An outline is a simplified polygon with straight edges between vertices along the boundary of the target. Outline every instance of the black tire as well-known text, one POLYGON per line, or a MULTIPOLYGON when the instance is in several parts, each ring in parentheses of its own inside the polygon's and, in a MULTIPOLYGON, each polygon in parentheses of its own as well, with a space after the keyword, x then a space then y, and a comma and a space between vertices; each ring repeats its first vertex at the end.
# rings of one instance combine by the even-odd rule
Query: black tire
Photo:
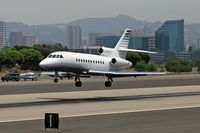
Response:
POLYGON ((54 79, 54 83, 58 83, 59 80, 58 79, 54 79))
POLYGON ((79 87, 83 86, 82 85, 82 82, 80 80, 79 82, 79 87))
POLYGON ((111 87, 112 86, 112 82, 108 81, 106 81, 105 84, 106 87, 111 87))
POLYGON ((76 81, 75 84, 76 87, 81 87, 82 86, 82 82, 80 81, 76 81))

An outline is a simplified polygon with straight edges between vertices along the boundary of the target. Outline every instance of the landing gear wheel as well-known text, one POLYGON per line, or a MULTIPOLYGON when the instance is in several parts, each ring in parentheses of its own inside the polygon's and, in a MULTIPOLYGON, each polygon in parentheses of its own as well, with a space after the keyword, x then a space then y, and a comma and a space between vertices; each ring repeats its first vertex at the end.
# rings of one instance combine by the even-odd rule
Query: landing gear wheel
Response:
POLYGON ((58 78, 54 79, 54 83, 58 83, 58 79, 56 79, 58 78))
POLYGON ((80 81, 76 81, 75 84, 76 87, 81 87, 82 86, 82 82, 80 81))
POLYGON ((112 82, 110 81, 106 81, 105 84, 106 87, 111 87, 112 86, 112 82))

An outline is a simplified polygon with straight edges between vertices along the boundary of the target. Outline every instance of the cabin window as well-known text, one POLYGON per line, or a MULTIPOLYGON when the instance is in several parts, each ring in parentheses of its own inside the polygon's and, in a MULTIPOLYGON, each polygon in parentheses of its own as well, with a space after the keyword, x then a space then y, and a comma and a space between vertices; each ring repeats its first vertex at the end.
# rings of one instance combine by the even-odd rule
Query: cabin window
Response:
POLYGON ((60 54, 60 58, 63 58, 62 54, 61 56, 60 54))
POLYGON ((57 55, 53 55, 52 58, 55 58, 56 56, 57 55))
POLYGON ((57 55, 56 58, 59 58, 61 56, 57 55))

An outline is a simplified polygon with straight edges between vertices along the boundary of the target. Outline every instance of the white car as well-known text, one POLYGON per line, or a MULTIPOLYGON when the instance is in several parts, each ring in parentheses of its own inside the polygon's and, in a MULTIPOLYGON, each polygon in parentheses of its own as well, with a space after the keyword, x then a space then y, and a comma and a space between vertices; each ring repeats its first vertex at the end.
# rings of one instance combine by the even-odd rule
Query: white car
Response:
POLYGON ((27 79, 31 79, 33 82, 34 80, 37 81, 38 76, 39 75, 31 72, 28 73, 24 73, 20 74, 20 77, 26 81, 27 79))

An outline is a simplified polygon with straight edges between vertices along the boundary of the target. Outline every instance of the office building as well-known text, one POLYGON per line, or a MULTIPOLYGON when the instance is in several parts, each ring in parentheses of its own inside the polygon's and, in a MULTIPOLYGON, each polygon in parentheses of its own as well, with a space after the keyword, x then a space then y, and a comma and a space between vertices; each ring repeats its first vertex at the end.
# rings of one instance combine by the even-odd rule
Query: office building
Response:
POLYGON ((0 48, 1 50, 4 46, 5 48, 6 36, 6 25, 4 21, 0 20, 0 48))
MULTIPOLYGON (((148 37, 138 37, 132 36, 130 39, 129 43, 128 48, 133 49, 148 50, 149 44, 148 44, 149 42, 148 37)), ((97 37, 96 40, 96 44, 100 46, 103 46, 113 48, 115 47, 120 38, 120 36, 100 36, 102 37, 97 37)))
POLYGON ((160 52, 156 54, 150 54, 150 61, 156 63, 162 63, 166 62, 170 60, 178 60, 187 61, 191 61, 192 59, 191 54, 187 52, 160 52))
POLYGON ((22 46, 24 44, 23 41, 23 36, 22 32, 11 32, 9 38, 9 42, 10 46, 16 46, 14 45, 22 46))
POLYGON ((151 50, 155 50, 156 49, 155 40, 155 36, 149 36, 148 39, 148 48, 151 52, 151 50))
POLYGON ((184 20, 170 20, 168 21, 167 21, 155 32, 156 48, 157 49, 163 51, 181 52, 184 50, 184 20))
POLYGON ((23 36, 23 44, 26 46, 32 46, 36 44, 36 37, 34 36, 28 35, 30 36, 23 36))
POLYGON ((67 38, 66 36, 67 40, 67 47, 70 49, 77 49, 81 47, 82 45, 82 35, 80 26, 70 25, 68 26, 67 27, 67 38))
POLYGON ((88 43, 87 44, 91 46, 92 46, 96 45, 97 41, 96 43, 96 38, 103 35, 101 34, 103 33, 89 33, 88 36, 88 43))

